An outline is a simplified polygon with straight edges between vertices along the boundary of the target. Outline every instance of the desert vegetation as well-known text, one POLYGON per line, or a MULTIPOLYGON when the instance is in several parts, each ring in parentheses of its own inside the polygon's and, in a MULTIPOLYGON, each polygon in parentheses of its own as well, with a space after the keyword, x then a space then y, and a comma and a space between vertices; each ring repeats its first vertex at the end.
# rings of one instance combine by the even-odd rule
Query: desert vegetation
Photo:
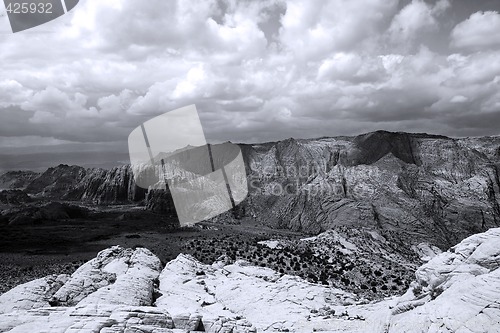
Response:
POLYGON ((405 292, 413 278, 412 271, 393 262, 386 260, 381 260, 376 264, 364 258, 357 256, 347 256, 339 250, 328 254, 318 254, 313 247, 308 245, 303 242, 291 240, 283 240, 283 248, 271 248, 258 242, 264 239, 258 235, 250 238, 238 235, 225 235, 208 239, 198 238, 187 241, 182 247, 182 252, 189 253, 202 262, 210 264, 223 256, 227 256, 232 260, 245 260, 255 265, 270 268, 280 273, 299 276, 310 282, 339 288, 351 291, 371 299, 375 299, 405 292))

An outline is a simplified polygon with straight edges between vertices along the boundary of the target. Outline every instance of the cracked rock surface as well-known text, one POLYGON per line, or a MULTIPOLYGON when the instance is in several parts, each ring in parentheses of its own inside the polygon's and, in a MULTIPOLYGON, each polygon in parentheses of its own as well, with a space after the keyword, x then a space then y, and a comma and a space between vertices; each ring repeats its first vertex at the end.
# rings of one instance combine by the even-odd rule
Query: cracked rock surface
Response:
POLYGON ((53 275, 21 285, 0 296, 0 332, 42 332, 129 333, 200 332, 313 332, 426 332, 463 333, 497 332, 500 324, 500 229, 491 229, 486 232, 469 237, 448 251, 437 255, 417 270, 416 279, 405 295, 370 303, 363 302, 354 294, 330 287, 313 284, 296 277, 280 274, 268 268, 253 266, 244 261, 229 262, 223 258, 211 265, 202 264, 190 256, 181 254, 163 268, 158 258, 145 248, 127 249, 116 246, 100 252, 96 258, 86 263, 71 275, 53 275))

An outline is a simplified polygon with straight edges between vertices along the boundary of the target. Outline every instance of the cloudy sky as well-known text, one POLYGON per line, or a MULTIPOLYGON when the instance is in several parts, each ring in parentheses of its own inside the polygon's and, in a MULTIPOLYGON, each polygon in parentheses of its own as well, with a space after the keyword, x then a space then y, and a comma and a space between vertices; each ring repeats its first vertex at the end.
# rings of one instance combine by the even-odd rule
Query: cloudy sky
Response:
POLYGON ((0 153, 58 151, 88 150, 126 152, 127 137, 131 130, 146 120, 170 110, 190 104, 196 104, 208 139, 214 141, 259 142, 295 137, 301 138, 358 134, 379 129, 414 132, 428 132, 454 136, 499 135, 500 110, 500 0, 442 0, 436 1, 410 0, 213 0, 197 1, 175 0, 84 0, 68 14, 48 24, 12 35, 2 4, 0 18, 0 153))

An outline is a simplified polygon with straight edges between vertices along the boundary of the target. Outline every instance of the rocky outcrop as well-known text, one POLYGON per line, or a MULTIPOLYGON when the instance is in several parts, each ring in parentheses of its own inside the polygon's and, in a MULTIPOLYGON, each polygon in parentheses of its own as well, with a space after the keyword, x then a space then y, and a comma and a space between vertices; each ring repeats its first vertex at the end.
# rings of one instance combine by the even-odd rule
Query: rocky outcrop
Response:
POLYGON ((158 276, 161 269, 160 260, 149 251, 141 248, 134 250, 114 247, 99 253, 97 257, 79 268, 71 277, 66 284, 55 293, 49 301, 54 305, 94 305, 102 303, 107 304, 115 304, 135 306, 150 306, 153 302, 154 281, 158 276))
POLYGON ((74 188, 63 195, 61 199, 70 200, 75 200, 88 201, 98 203, 138 202, 145 198, 146 190, 136 186, 130 166, 123 166, 113 168, 109 170, 101 169, 88 169, 85 176, 78 183, 74 188))
POLYGON ((10 171, 0 175, 0 190, 8 190, 6 189, 15 190, 22 190, 40 174, 32 171, 10 171))
MULTIPOLYGON (((390 333, 453 332, 495 332, 500 325, 500 248, 500 229, 492 229, 487 232, 469 237, 448 251, 437 255, 417 271, 415 281, 405 295, 368 304, 354 294, 337 289, 306 282, 300 278, 278 273, 267 268, 253 266, 244 261, 231 262, 226 256, 211 265, 202 264, 192 257, 181 254, 162 269, 159 260, 148 250, 140 248, 134 250, 115 247, 100 252, 96 258, 82 266, 72 275, 51 276, 19 286, 0 296, 0 332, 172 332, 202 331, 209 332, 301 332, 322 331, 390 333)), ((329 235, 350 251, 355 251, 355 246, 334 235, 329 235)))
POLYGON ((45 197, 46 198, 59 198, 66 193, 71 190, 82 180, 86 173, 85 168, 77 166, 70 166, 62 164, 56 167, 52 167, 48 169, 32 181, 29 184, 25 189, 27 193, 45 197))
POLYGON ((66 332, 76 328, 90 332, 127 332, 133 328, 138 332, 204 331, 209 332, 246 332, 286 330, 301 325, 312 317, 319 319, 319 313, 334 315, 331 306, 354 303, 354 295, 336 289, 312 284, 295 277, 277 273, 270 269, 252 266, 243 261, 232 263, 222 260, 212 265, 202 264, 189 256, 181 255, 166 265, 160 273, 160 261, 146 249, 133 250, 114 247, 103 251, 93 260, 85 264, 69 277, 65 275, 38 280, 15 288, 0 297, 0 332, 22 332, 30 329, 66 332))
POLYGON ((30 182, 25 191, 35 196, 49 199, 90 202, 98 204, 130 202, 137 202, 143 200, 147 191, 137 186, 134 181, 133 174, 129 166, 116 167, 109 170, 101 169, 87 169, 77 166, 70 166, 62 164, 56 167, 50 168, 45 172, 41 174, 30 182))
POLYGON ((49 300, 57 290, 58 291, 68 280, 69 276, 65 274, 59 275, 52 275, 20 285, 1 295, 0 296, 0 314, 9 313, 18 310, 27 310, 50 306, 49 300))
POLYGON ((452 248, 448 252, 438 255, 420 268, 416 273, 416 280, 394 308, 390 326, 390 333, 417 331, 422 332, 496 332, 500 326, 500 256, 500 229, 492 229, 484 233, 471 236, 452 248))
POLYGON ((163 270, 159 259, 146 249, 126 249, 116 246, 100 252, 97 257, 82 266, 70 276, 65 275, 53 276, 33 281, 15 288, 0 296, 0 332, 69 332, 73 331, 86 332, 181 332, 194 331, 217 332, 256 332, 256 328, 240 315, 228 309, 224 310, 220 303, 212 308, 195 297, 211 297, 203 287, 203 279, 209 277, 201 275, 199 271, 213 272, 212 283, 222 276, 222 267, 216 268, 201 264, 192 258, 181 255, 163 270), (185 307, 189 297, 193 297, 191 307, 185 307))
MULTIPOLYGON (((292 330, 296 326, 306 321, 312 310, 321 308, 325 306, 331 306, 354 303, 355 296, 339 289, 326 287, 309 283, 297 277, 280 274, 267 268, 253 266, 244 261, 237 261, 229 265, 222 260, 210 266, 199 263, 194 258, 184 255, 179 255, 175 260, 167 264, 160 277, 160 286, 159 290, 162 295, 156 302, 158 307, 166 307, 170 304, 178 304, 179 308, 169 308, 169 312, 175 315, 180 315, 184 312, 197 313, 202 315, 205 328, 217 325, 217 319, 222 315, 228 318, 244 317, 260 331, 265 330, 292 330)), ((243 322, 239 325, 250 327, 248 323, 243 322)))

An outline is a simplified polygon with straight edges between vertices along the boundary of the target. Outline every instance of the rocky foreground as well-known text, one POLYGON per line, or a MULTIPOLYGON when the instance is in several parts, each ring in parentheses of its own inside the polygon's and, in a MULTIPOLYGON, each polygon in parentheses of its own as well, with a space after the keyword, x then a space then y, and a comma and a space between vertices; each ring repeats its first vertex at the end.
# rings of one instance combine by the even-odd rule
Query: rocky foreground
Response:
POLYGON ((216 332, 272 332, 282 331, 305 332, 317 331, 332 332, 497 332, 500 328, 500 228, 469 237, 446 252, 438 255, 417 270, 416 279, 405 295, 370 304, 349 292, 307 282, 298 277, 280 274, 268 268, 253 266, 244 261, 229 262, 227 258, 222 258, 211 265, 205 265, 186 255, 180 255, 163 268, 159 259, 145 248, 129 249, 113 247, 100 252, 96 258, 86 263, 71 275, 53 275, 21 285, 0 296, 0 332, 136 332, 154 333, 195 331, 216 332))

